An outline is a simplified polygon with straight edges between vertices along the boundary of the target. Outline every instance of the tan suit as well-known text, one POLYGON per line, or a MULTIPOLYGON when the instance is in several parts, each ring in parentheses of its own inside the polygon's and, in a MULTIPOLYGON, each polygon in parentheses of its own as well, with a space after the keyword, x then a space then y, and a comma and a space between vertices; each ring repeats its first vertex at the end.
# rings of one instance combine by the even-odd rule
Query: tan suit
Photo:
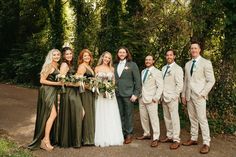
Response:
POLYGON ((164 88, 162 96, 162 103, 163 107, 164 119, 166 127, 167 132, 166 135, 169 139, 173 139, 173 141, 181 142, 180 141, 180 124, 178 108, 179 102, 179 96, 182 91, 183 87, 183 72, 182 67, 178 66, 175 62, 170 65, 170 67, 167 71, 165 77, 164 76, 165 72, 167 68, 167 65, 162 68, 162 71, 164 83, 164 88))
MULTIPOLYGON (((158 113, 158 102, 160 99, 162 94, 163 88, 163 82, 162 73, 158 69, 153 66, 149 69, 149 72, 146 79, 142 84, 142 90, 141 95, 139 99, 139 104, 140 116, 142 127, 144 131, 144 136, 149 136, 150 134, 149 118, 150 118, 151 124, 153 131, 153 140, 159 140, 160 132, 159 120, 158 113), (157 101, 156 102, 155 104, 152 100, 153 100, 157 101)), ((142 72, 142 80, 143 82, 143 77, 145 69, 142 72)))
POLYGON ((208 99, 208 94, 212 88, 215 82, 215 79, 212 65, 210 61, 205 59, 200 56, 195 60, 197 60, 195 65, 196 65, 193 69, 192 77, 190 72, 192 64, 192 60, 186 63, 185 68, 185 75, 184 86, 182 94, 182 97, 186 97, 187 103, 188 112, 191 124, 191 140, 197 141, 198 137, 198 133, 199 123, 202 132, 203 140, 203 144, 210 145, 210 134, 206 113, 206 99, 208 99))

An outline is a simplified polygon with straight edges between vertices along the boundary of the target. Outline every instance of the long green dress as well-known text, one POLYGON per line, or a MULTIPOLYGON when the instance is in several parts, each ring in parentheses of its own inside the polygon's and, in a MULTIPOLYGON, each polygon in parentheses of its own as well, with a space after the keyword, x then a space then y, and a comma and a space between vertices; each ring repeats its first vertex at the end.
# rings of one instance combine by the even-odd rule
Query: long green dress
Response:
MULTIPOLYGON (((55 105, 56 111, 58 107, 57 98, 58 90, 58 86, 43 85, 39 88, 38 97, 37 108, 37 112, 36 119, 34 136, 33 140, 30 145, 29 143, 28 149, 39 149, 40 147, 41 141, 43 138, 45 134, 45 129, 46 123, 50 115, 53 105, 55 105)), ((57 144, 58 140, 58 118, 56 118, 53 124, 50 134, 50 140, 52 145, 57 144)), ((54 72, 48 75, 47 80, 56 82, 56 75, 60 72, 56 69, 54 72)))
MULTIPOLYGON (((82 128, 83 112, 83 108, 80 95, 78 89, 78 87, 66 87, 66 93, 62 93, 60 96, 60 103, 59 118, 59 140, 58 145, 61 147, 79 147, 81 146, 82 138, 82 128)), ((75 74, 75 71, 72 66, 66 75, 71 75, 75 74)))
MULTIPOLYGON (((84 108, 85 112, 85 114, 83 122, 83 128, 82 135, 83 145, 94 145, 95 129, 95 97, 93 92, 89 90, 85 90, 85 92, 82 92, 81 95, 82 104, 84 108)), ((86 74, 85 72, 84 76, 89 77, 94 77, 93 73, 90 70, 86 69, 86 74)))

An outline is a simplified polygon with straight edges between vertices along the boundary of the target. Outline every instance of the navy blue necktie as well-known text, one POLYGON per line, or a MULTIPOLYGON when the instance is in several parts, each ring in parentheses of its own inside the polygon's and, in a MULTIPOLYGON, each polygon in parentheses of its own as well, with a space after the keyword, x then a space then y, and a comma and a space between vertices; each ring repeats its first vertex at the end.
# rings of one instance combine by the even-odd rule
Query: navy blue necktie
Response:
POLYGON ((164 79, 166 75, 168 70, 170 67, 168 64, 163 77, 164 79))
POLYGON ((197 60, 193 60, 192 63, 192 65, 190 71, 191 77, 193 73, 193 69, 195 65, 196 61, 197 60))

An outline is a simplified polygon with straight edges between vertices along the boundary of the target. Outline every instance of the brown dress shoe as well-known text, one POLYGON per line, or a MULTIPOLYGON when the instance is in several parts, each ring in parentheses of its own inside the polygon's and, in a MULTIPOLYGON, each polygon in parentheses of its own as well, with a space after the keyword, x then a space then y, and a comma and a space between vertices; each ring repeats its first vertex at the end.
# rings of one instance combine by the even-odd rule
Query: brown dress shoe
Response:
POLYGON ((210 151, 210 147, 208 145, 204 144, 200 150, 201 155, 202 154, 206 154, 210 151))
POLYGON ((153 140, 151 143, 151 147, 157 147, 158 145, 158 140, 153 140))
POLYGON ((160 142, 165 143, 169 143, 173 142, 173 140, 167 137, 165 138, 160 140, 160 142))
POLYGON ((187 141, 182 143, 182 145, 186 146, 197 145, 199 143, 197 141, 189 140, 187 141))
POLYGON ((128 144, 132 142, 132 137, 133 136, 129 135, 125 138, 124 144, 128 144))
POLYGON ((170 145, 170 149, 174 149, 172 150, 179 148, 180 146, 180 142, 175 141, 175 142, 170 145))
POLYGON ((136 138, 138 140, 146 140, 151 139, 151 136, 141 136, 136 138))

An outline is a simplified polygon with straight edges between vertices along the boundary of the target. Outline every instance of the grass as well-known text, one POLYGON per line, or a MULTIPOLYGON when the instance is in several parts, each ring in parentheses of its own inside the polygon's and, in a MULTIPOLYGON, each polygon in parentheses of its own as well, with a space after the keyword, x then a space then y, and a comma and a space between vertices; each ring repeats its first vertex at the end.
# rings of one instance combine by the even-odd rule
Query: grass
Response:
POLYGON ((33 157, 32 153, 28 150, 23 148, 20 148, 17 144, 12 141, 11 141, 8 139, 1 137, 0 138, 0 156, 3 157, 33 157))

